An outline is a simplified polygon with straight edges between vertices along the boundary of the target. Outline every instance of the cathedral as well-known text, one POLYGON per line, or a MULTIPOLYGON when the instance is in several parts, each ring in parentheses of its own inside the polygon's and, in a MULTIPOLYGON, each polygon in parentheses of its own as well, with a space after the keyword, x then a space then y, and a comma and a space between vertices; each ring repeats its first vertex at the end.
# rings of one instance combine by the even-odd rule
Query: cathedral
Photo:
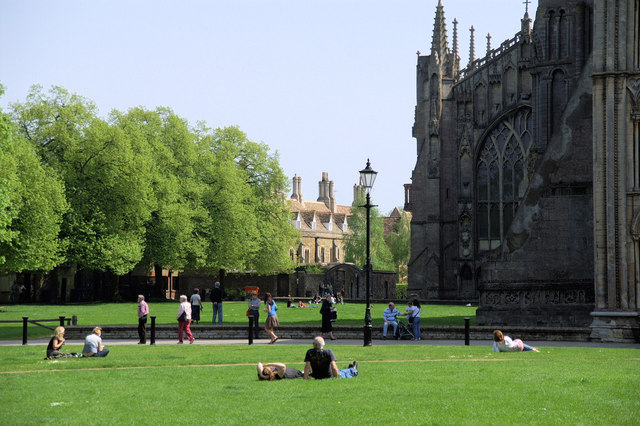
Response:
POLYGON ((640 282, 640 0, 540 0, 533 21, 527 7, 513 37, 492 49, 489 36, 485 56, 476 58, 474 28, 470 29, 469 64, 460 67, 457 20, 453 20, 452 43, 450 48, 443 2, 437 4, 430 55, 418 54, 416 77, 417 95, 413 133, 418 148, 411 186, 411 257, 409 263, 409 293, 433 300, 478 300, 477 321, 478 325, 591 327, 592 339, 606 341, 639 341, 640 282))

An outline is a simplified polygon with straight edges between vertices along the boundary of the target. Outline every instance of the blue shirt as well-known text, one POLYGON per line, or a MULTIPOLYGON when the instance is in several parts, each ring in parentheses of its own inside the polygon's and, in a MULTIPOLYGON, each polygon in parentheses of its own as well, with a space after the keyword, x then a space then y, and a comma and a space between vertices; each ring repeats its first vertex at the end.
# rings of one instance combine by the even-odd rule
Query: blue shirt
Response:
POLYGON ((277 311, 276 313, 277 307, 275 301, 274 301, 270 303, 269 302, 270 309, 268 309, 268 316, 277 316, 277 311))
POLYGON ((385 320, 390 321, 396 321, 396 316, 400 314, 400 310, 399 312, 395 307, 392 311, 390 308, 386 308, 384 312, 383 317, 385 320))

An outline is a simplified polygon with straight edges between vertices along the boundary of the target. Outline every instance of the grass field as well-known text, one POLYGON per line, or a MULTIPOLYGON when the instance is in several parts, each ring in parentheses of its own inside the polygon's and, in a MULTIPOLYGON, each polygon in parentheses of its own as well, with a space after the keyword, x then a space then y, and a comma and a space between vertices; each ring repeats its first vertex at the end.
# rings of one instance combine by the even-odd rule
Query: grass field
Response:
MULTIPOLYGON (((333 347, 342 369, 351 361, 359 360, 360 375, 354 379, 310 380, 257 381, 255 362, 279 361, 301 370, 307 345, 258 345, 216 346, 186 345, 182 346, 110 346, 111 353, 104 359, 71 359, 44 361, 44 348, 36 346, 0 346, 0 418, 3 424, 243 424, 513 424, 637 424, 640 411, 640 354, 634 349, 562 348, 541 348, 541 353, 492 353, 490 347, 406 345, 364 347, 343 345, 333 347)), ((81 346, 70 345, 65 351, 79 351, 81 346)))
MULTIPOLYGON (((33 319, 55 319, 62 315, 66 317, 78 316, 78 325, 117 325, 126 324, 137 325, 137 303, 97 303, 95 304, 60 305, 5 305, 0 311, 0 320, 22 320, 23 315, 33 319)), ((421 325, 464 325, 464 317, 471 317, 471 325, 475 324, 475 307, 443 305, 424 305, 422 309, 421 325)), ((320 325, 321 319, 318 307, 289 309, 283 304, 279 304, 278 315, 281 324, 297 324, 320 325)), ((363 321, 365 308, 364 304, 337 305, 339 318, 337 325, 360 325, 363 321)), ((175 324, 178 302, 150 303, 150 314, 156 316, 156 324, 175 324)), ((246 324, 246 302, 224 302, 224 324, 246 324)), ((0 324, 0 339, 22 339, 22 324, 0 324)), ((27 335, 30 339, 52 335, 52 331, 29 323, 27 335)), ((372 308, 373 326, 383 326, 382 313, 387 306, 382 304, 375 304, 372 308)), ((201 323, 210 324, 212 312, 211 303, 206 302, 201 317, 201 323)), ((397 308, 403 313, 406 309, 406 305, 398 305, 397 308)), ((55 327, 57 323, 44 323, 51 327, 55 327)), ((261 321, 263 323, 265 314, 261 314, 261 321)))

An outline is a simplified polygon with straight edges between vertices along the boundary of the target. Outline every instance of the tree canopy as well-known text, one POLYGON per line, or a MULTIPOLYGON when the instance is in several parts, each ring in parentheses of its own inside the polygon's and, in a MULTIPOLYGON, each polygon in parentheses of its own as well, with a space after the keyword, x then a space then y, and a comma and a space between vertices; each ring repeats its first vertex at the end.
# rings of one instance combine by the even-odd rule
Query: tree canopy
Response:
POLYGON ((107 119, 100 118, 93 102, 56 86, 47 92, 34 85, 25 102, 13 104, 11 117, 0 112, 0 270, 19 272, 23 270, 49 270, 61 264, 74 264, 81 268, 110 271, 118 275, 126 274, 141 262, 171 269, 238 270, 250 269, 265 273, 293 269, 287 250, 296 243, 297 234, 290 224, 288 209, 284 199, 288 184, 277 158, 266 144, 253 142, 237 127, 210 129, 202 122, 194 128, 168 108, 147 109, 136 107, 125 112, 112 111, 107 119))
POLYGON ((64 184, 55 172, 41 162, 34 148, 25 141, 18 133, 15 126, 10 120, 8 115, 0 111, 0 271, 47 270, 53 268, 63 260, 66 241, 60 234, 62 219, 68 207, 64 194, 64 184))
MULTIPOLYGON (((345 261, 354 263, 363 267, 366 263, 366 218, 365 199, 362 192, 358 197, 351 210, 352 215, 349 221, 349 226, 352 232, 345 237, 345 242, 344 246, 345 254, 345 261)), ((383 218, 377 208, 373 207, 370 210, 370 248, 371 262, 374 269, 379 270, 396 270, 391 253, 384 239, 384 229, 383 218)))

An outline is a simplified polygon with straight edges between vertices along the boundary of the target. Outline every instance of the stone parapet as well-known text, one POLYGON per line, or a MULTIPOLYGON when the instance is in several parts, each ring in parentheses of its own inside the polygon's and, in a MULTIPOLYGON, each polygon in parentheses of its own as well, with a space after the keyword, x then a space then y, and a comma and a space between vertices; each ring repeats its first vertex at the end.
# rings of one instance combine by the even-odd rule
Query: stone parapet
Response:
MULTIPOLYGON (((591 329, 587 327, 503 327, 501 331, 513 337, 528 340, 566 341, 584 342, 591 341, 591 329)), ((248 339, 248 327, 236 325, 193 325, 191 329, 196 339, 248 339)), ((423 340, 457 340, 464 341, 465 333, 465 326, 422 326, 421 331, 423 340)), ((308 326, 285 325, 277 328, 277 335, 284 339, 311 339, 320 334, 320 327, 308 326)), ((138 339, 137 326, 131 325, 119 325, 109 326, 102 326, 102 335, 105 340, 112 339, 138 339)), ((343 339, 358 339, 363 337, 363 326, 339 326, 334 326, 334 332, 337 337, 343 339)), ((471 326, 470 331, 470 340, 491 340, 494 327, 484 326, 471 326)), ((177 325, 158 325, 155 331, 155 339, 177 339, 178 331, 177 325)), ((92 332, 93 326, 67 326, 65 336, 69 339, 82 339, 92 332)), ((382 339, 382 327, 374 326, 372 335, 373 339, 382 339)), ((268 338, 266 332, 260 327, 259 338, 268 338)), ((150 337, 150 327, 147 327, 147 341, 150 337)))

